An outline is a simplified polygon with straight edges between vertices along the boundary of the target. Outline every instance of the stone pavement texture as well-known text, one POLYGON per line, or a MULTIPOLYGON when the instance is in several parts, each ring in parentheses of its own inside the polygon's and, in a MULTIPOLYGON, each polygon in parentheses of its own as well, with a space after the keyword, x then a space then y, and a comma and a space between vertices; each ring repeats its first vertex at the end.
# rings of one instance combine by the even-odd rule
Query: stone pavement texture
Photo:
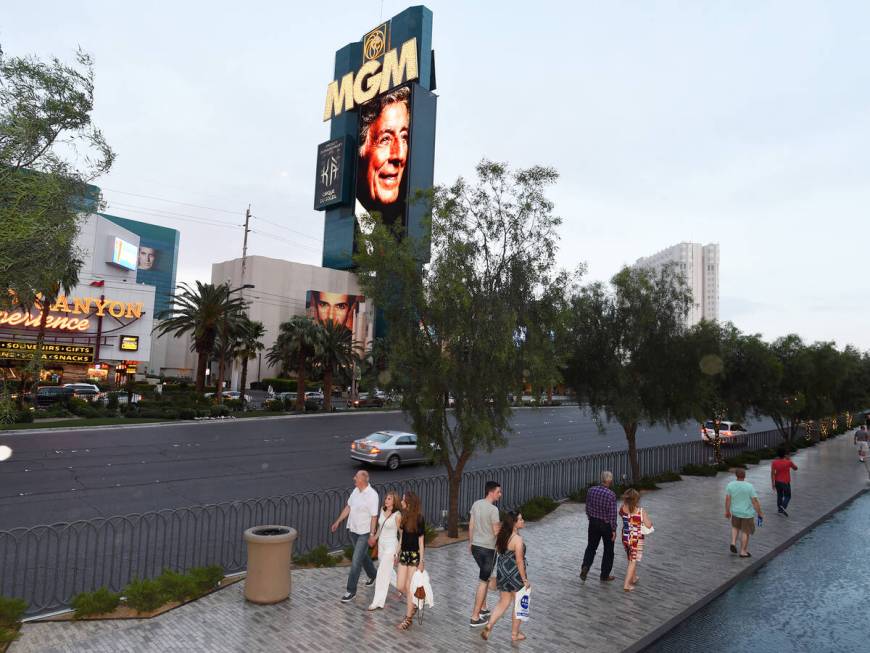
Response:
MULTIPOLYGON (((410 650, 452 653, 459 651, 620 651, 632 648, 667 623, 681 617, 742 574, 748 573, 799 533, 868 487, 868 472, 859 464, 849 434, 796 454, 790 518, 778 516, 769 480, 769 462, 749 468, 748 478, 757 488, 766 518, 749 545, 754 558, 741 560, 728 552, 729 523, 724 518, 723 488, 734 475, 721 473, 715 478, 689 477, 644 495, 642 502, 655 522, 656 532, 649 537, 639 569, 640 583, 633 594, 621 591, 626 559, 617 541, 615 573, 617 581, 606 585, 597 580, 600 551, 586 583, 579 581, 579 561, 585 546, 586 519, 582 504, 564 504, 544 520, 527 526, 528 571, 532 587, 530 621, 523 627, 528 639, 517 646, 511 643, 509 618, 498 622, 489 643, 481 641, 480 630, 467 627, 477 571, 464 543, 428 551, 427 568, 432 578, 435 604, 407 633, 395 630, 404 608, 391 599, 385 609, 371 613, 365 611, 372 589, 361 586, 354 603, 340 605, 347 568, 294 571, 291 599, 275 606, 257 606, 244 602, 242 582, 149 621, 58 622, 25 624, 22 638, 10 648, 13 653, 47 652, 248 651, 331 652, 365 650, 406 652, 410 650)), ((490 594, 491 608, 498 596, 490 594)))

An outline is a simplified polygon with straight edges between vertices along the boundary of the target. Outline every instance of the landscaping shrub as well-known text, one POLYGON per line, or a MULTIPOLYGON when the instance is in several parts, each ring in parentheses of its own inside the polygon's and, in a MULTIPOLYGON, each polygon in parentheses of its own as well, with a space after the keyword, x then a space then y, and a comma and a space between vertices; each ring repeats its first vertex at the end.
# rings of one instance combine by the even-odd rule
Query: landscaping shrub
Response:
POLYGON ((424 542, 427 544, 434 540, 437 535, 437 531, 428 521, 425 525, 424 538, 424 542))
POLYGON ((14 598, 0 597, 0 627, 5 628, 13 628, 19 625, 27 609, 28 603, 22 599, 14 598))
POLYGON ((314 548, 306 554, 294 556, 294 562, 298 565, 312 565, 318 567, 335 567, 342 558, 330 555, 325 544, 314 548))
POLYGON ((15 418, 15 423, 33 423, 34 419, 33 411, 27 409, 17 411, 15 418))
POLYGON ((201 594, 209 591, 215 588, 224 577, 223 568, 217 564, 204 567, 196 567, 189 570, 188 575, 196 585, 197 592, 201 594))
POLYGON ((140 612, 150 612, 162 606, 165 601, 164 596, 159 583, 155 580, 134 580, 125 588, 124 593, 125 599, 128 606, 140 612))
POLYGON ((586 496, 589 488, 588 486, 579 489, 569 494, 569 500, 574 502, 581 503, 586 503, 586 496))
POLYGON ((109 410, 116 411, 119 407, 119 401, 117 393, 111 393, 108 397, 106 404, 106 408, 109 410))
POLYGON ((517 510, 523 516, 526 521, 537 521, 554 510, 558 507, 558 503, 549 497, 539 496, 530 499, 521 505, 517 510))
POLYGON ((77 397, 70 397, 67 402, 67 406, 70 412, 76 415, 82 416, 84 411, 87 411, 90 407, 87 401, 77 397))
POLYGON ((354 546, 349 545, 344 548, 343 551, 344 558, 350 561, 352 559, 355 548, 354 546))
POLYGON ((714 466, 710 465, 686 464, 681 470, 680 473, 687 476, 699 476, 710 477, 715 476, 719 470, 714 466))
MULTIPOLYGON (((285 402, 279 399, 273 399, 265 402, 265 408, 270 411, 281 412, 285 410, 285 402)), ((291 402, 287 402, 288 404, 291 402)))
MULTIPOLYGON (((297 383, 295 379, 269 378, 265 378, 260 381, 261 390, 267 390, 270 385, 275 393, 284 392, 293 392, 297 391, 297 383)), ((252 383, 250 387, 254 387, 252 383)))
POLYGON ((71 605, 75 612, 75 618, 81 618, 89 616, 107 613, 114 611, 120 603, 120 594, 110 592, 107 588, 103 587, 91 592, 83 592, 75 596, 72 600, 71 605))
POLYGON ((189 575, 182 574, 166 568, 156 580, 164 598, 165 599, 183 602, 190 598, 195 597, 199 592, 197 582, 189 575))
POLYGON ((214 405, 210 407, 210 415, 213 417, 218 417, 225 416, 229 415, 229 410, 226 406, 222 405, 214 405))
POLYGON ((183 420, 194 420, 197 416, 197 411, 192 408, 184 408, 179 411, 179 418, 183 420))
POLYGON ((674 482, 683 480, 682 479, 679 473, 671 471, 666 471, 652 478, 655 483, 674 482))
POLYGON ((231 411, 241 411, 243 407, 242 399, 224 399, 223 405, 227 407, 231 411))

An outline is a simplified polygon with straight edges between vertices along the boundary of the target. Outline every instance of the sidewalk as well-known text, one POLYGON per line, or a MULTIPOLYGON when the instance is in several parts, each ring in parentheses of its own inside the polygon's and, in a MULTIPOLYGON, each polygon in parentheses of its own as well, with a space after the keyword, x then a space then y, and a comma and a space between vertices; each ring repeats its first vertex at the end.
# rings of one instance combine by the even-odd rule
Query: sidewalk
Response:
MULTIPOLYGON (((389 602, 384 610, 369 613, 365 610, 372 590, 361 585, 356 600, 348 605, 339 604, 348 569, 314 569, 294 572, 291 599, 275 606, 256 606, 244 603, 242 582, 152 620, 25 624, 21 639, 10 648, 11 653, 55 651, 119 652, 162 651, 277 651, 326 652, 365 650, 406 652, 412 650, 452 653, 459 651, 620 651, 644 644, 666 624, 682 618, 736 580, 761 565, 797 535, 868 487, 867 470, 858 463, 850 434, 799 452, 794 459, 800 470, 793 473, 793 495, 789 519, 777 515, 769 478, 769 463, 749 468, 747 478, 757 487, 766 519, 751 541, 752 560, 742 560, 728 552, 729 523, 724 517, 723 489, 733 475, 721 473, 715 478, 684 477, 683 481, 664 485, 662 490, 644 495, 643 504, 655 522, 656 532, 649 537, 639 569, 640 583, 631 595, 621 591, 626 559, 617 541, 615 582, 603 586, 597 579, 601 551, 585 584, 579 580, 579 563, 585 544, 586 520, 582 504, 565 504, 539 523, 529 524, 524 534, 528 547, 528 572, 532 586, 531 619, 523 629, 529 639, 513 648, 511 644, 509 618, 500 620, 489 643, 480 640, 480 630, 467 627, 477 570, 463 543, 429 551, 426 557, 435 596, 435 606, 406 633, 394 629, 403 616, 403 606, 389 602)), ((490 594, 490 608, 498 596, 490 594)))

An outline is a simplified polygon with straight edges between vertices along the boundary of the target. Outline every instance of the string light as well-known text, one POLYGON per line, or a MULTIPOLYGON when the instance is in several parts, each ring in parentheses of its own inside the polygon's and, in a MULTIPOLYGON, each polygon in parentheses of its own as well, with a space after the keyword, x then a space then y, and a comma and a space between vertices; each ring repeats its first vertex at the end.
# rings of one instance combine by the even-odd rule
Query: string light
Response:
POLYGON ((853 416, 849 411, 845 411, 845 416, 846 430, 851 430, 853 421, 853 416))

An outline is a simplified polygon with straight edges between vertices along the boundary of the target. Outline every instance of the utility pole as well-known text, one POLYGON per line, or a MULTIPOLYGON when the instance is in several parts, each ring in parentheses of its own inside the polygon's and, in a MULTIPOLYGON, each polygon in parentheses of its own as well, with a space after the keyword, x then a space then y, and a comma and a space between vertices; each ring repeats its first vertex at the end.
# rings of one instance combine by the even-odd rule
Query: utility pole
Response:
POLYGON ((240 286, 242 287, 241 295, 244 300, 244 288, 246 281, 246 266, 248 234, 250 233, 249 224, 251 216, 250 204, 248 205, 245 216, 242 263, 241 278, 240 286))

